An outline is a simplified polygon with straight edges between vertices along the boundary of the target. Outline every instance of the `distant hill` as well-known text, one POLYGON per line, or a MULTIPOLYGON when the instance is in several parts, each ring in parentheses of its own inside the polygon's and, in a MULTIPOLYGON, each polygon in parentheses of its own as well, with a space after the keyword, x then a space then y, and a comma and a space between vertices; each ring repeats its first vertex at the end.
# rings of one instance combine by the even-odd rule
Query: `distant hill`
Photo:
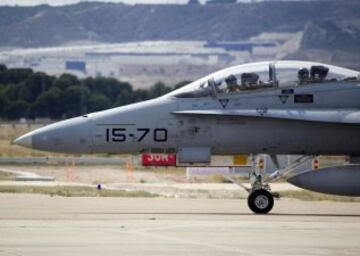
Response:
POLYGON ((101 3, 87 3, 58 7, 52 7, 45 5, 33 7, 0 7, 0 46, 21 47, 53 46, 66 44, 76 41, 87 41, 118 42, 152 40, 243 40, 263 32, 293 32, 303 30, 307 33, 302 44, 303 48, 324 47, 337 47, 343 45, 346 49, 348 44, 357 49, 359 44, 360 17, 359 19, 360 5, 358 0, 339 1, 263 2, 251 4, 177 5, 137 5, 133 6, 121 4, 101 3), (325 46, 331 38, 331 46, 325 46), (341 20, 341 24, 333 23, 341 20), (346 38, 346 42, 342 42, 342 38, 346 38))
POLYGON ((349 18, 339 22, 335 19, 331 20, 325 19, 324 21, 314 22, 310 22, 305 26, 301 43, 298 51, 286 57, 288 59, 294 59, 315 60, 344 66, 358 70, 360 70, 360 19, 349 18))
POLYGON ((0 7, 0 47, 36 47, 69 45, 81 42, 102 42, 106 43, 163 40, 239 41, 247 39, 265 32, 303 32, 300 49, 283 58, 291 59, 316 60, 360 69, 360 5, 359 0, 325 0, 321 1, 267 1, 249 4, 239 3, 215 4, 201 5, 197 4, 179 5, 132 5, 105 3, 86 3, 57 7, 53 7, 46 5, 31 7, 0 7))

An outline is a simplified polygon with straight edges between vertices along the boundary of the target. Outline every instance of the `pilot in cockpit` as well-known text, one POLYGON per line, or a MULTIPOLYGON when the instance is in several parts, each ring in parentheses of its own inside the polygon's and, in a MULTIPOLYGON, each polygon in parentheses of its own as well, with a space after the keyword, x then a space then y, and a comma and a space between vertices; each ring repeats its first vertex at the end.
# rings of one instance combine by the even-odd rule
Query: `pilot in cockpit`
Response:
POLYGON ((309 70, 306 68, 301 68, 300 70, 299 68, 298 75, 298 81, 299 85, 301 85, 306 84, 310 82, 309 70))
POLYGON ((228 76, 225 80, 227 87, 227 92, 233 92, 240 91, 241 89, 238 83, 237 82, 237 78, 232 74, 228 76))
POLYGON ((324 66, 319 65, 319 66, 314 65, 314 66, 311 67, 310 72, 310 77, 313 83, 314 82, 321 82, 325 81, 326 78, 329 71, 329 68, 324 66))
POLYGON ((244 90, 251 90, 259 88, 259 75, 255 73, 242 73, 241 78, 241 88, 244 90))
POLYGON ((317 83, 325 81, 327 77, 328 71, 329 73, 329 68, 319 65, 313 65, 315 66, 311 66, 310 71, 306 68, 301 68, 298 72, 298 81, 299 85, 302 85, 310 83, 317 83))

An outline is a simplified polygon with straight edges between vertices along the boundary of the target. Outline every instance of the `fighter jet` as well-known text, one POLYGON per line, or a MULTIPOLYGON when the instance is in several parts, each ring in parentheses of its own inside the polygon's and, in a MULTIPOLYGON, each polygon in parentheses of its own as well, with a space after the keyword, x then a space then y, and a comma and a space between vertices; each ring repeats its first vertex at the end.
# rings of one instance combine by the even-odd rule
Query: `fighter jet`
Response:
POLYGON ((272 209, 274 202, 274 194, 270 189, 269 183, 282 177, 290 177, 288 181, 298 186, 318 192, 343 195, 360 196, 360 152, 360 77, 358 71, 320 63, 297 61, 268 61, 234 66, 211 74, 158 98, 138 103, 89 114, 52 124, 19 137, 13 143, 30 148, 45 151, 69 153, 106 153, 133 154, 147 152, 176 153, 176 164, 182 166, 209 165, 213 155, 232 155, 245 154, 250 155, 251 169, 249 176, 251 187, 242 186, 249 192, 248 205, 254 213, 265 214, 272 209), (294 175, 293 170, 305 161, 319 155, 349 155, 349 165, 313 170, 294 175), (286 167, 269 174, 258 169, 255 157, 260 154, 268 154, 277 166, 277 154, 304 155, 286 167))

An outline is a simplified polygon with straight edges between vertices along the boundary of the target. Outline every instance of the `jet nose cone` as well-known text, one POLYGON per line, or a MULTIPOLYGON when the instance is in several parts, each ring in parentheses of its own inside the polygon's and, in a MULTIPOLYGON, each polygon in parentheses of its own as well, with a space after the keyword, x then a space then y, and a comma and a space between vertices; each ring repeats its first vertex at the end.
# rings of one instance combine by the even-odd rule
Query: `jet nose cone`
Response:
POLYGON ((13 141, 14 144, 18 145, 23 147, 32 148, 32 135, 28 133, 28 134, 23 135, 13 141))
POLYGON ((14 141, 15 144, 37 150, 44 151, 67 153, 91 153, 92 149, 92 134, 91 119, 87 117, 77 117, 45 126, 22 136, 14 141))

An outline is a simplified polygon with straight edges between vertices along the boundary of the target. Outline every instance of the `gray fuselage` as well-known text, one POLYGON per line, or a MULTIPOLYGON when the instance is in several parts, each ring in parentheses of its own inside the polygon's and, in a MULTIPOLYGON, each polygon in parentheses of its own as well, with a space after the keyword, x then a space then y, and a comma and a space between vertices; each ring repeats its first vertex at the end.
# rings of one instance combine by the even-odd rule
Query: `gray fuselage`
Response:
POLYGON ((349 110, 360 111, 360 85, 358 81, 347 81, 345 82, 330 82, 284 88, 274 88, 230 94, 219 94, 215 96, 189 97, 178 97, 174 95, 166 95, 156 99, 86 115, 50 125, 35 131, 31 133, 31 147, 40 150, 70 153, 135 153, 147 151, 160 152, 175 152, 182 148, 191 147, 209 148, 212 154, 247 154, 251 153, 284 154, 323 154, 360 155, 360 124, 273 118, 261 116, 213 115, 183 115, 174 112, 189 110, 227 110, 256 109, 260 112, 268 109, 293 110, 319 110, 324 109, 349 110))

